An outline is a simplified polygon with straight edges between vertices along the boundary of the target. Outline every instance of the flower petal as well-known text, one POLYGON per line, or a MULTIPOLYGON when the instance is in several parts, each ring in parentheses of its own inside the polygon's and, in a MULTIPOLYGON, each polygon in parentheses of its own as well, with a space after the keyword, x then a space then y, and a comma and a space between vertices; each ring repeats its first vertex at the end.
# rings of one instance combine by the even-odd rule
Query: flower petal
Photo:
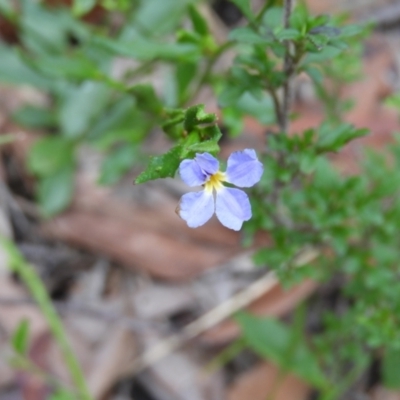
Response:
POLYGON ((219 169, 219 161, 210 154, 208 153, 197 153, 195 159, 194 159, 197 163, 201 169, 206 175, 210 176, 216 173, 219 169))
POLYGON ((214 212, 214 199, 212 193, 208 191, 202 190, 204 191, 188 193, 182 196, 180 203, 178 212, 181 218, 185 220, 190 228, 195 228, 204 224, 210 219, 214 212))
POLYGON ((216 198, 216 215, 221 223, 228 228, 235 230, 240 230, 243 222, 249 220, 252 216, 250 203, 247 194, 241 190, 233 188, 224 187, 224 188, 217 191, 216 198))
POLYGON ((259 181, 263 173, 263 165, 257 158, 255 150, 251 149, 245 149, 245 150, 232 153, 228 159, 227 164, 226 181, 240 187, 251 187, 259 181))
POLYGON ((199 186, 203 184, 208 180, 208 176, 203 172, 198 164, 195 160, 185 159, 180 163, 179 170, 180 175, 182 179, 187 185, 192 186, 199 186))

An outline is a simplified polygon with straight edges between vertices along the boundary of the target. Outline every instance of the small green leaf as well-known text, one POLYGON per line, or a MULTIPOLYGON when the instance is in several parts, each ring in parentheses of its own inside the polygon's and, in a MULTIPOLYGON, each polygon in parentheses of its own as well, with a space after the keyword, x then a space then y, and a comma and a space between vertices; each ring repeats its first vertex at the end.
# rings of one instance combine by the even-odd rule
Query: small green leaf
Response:
POLYGON ((151 157, 149 164, 145 170, 136 178, 135 183, 140 184, 152 180, 161 178, 174 177, 175 174, 179 166, 181 159, 182 145, 177 145, 170 150, 166 153, 159 156, 151 157))
POLYGON ((100 176, 98 182, 104 185, 108 185, 116 183, 132 166, 135 160, 136 156, 136 149, 131 146, 124 146, 117 149, 107 156, 103 163, 101 167, 101 171, 100 176))
POLYGON ((74 146, 72 142, 62 137, 45 137, 45 138, 38 140, 31 149, 28 155, 28 168, 35 174, 42 177, 51 175, 65 166, 73 163, 73 154, 74 146))
POLYGON ((185 118, 185 111, 181 109, 175 109, 167 112, 167 119, 163 122, 162 127, 163 131, 170 137, 176 139, 182 136, 183 128, 182 124, 185 118))
POLYGON ((221 150, 218 144, 215 140, 209 140, 202 142, 196 143, 188 147, 189 150, 195 152, 202 152, 217 153, 221 150))
POLYGON ((54 127, 56 124, 56 119, 53 112, 48 109, 43 108, 31 105, 27 105, 18 109, 12 116, 15 121, 19 124, 33 129, 38 128, 45 128, 54 127))
POLYGON ((271 7, 264 13, 263 18, 263 25, 272 31, 283 27, 283 11, 282 7, 271 7))
POLYGON ((201 36, 205 36, 209 34, 209 31, 207 23, 204 17, 203 16, 197 9, 193 4, 189 4, 189 16, 193 25, 195 31, 201 36))
POLYGON ((274 33, 277 40, 281 41, 288 40, 294 40, 299 38, 301 34, 300 33, 298 30, 291 28, 287 28, 289 29, 280 29, 274 33))
POLYGON ((256 44, 260 44, 264 45, 271 42, 271 39, 262 36, 249 27, 241 27, 235 29, 231 31, 229 35, 229 39, 243 43, 256 44))
POLYGON ((341 148, 346 144, 355 138, 364 136, 368 133, 368 129, 357 129, 353 126, 348 124, 342 124, 338 126, 332 126, 329 124, 323 124, 320 128, 318 132, 318 137, 316 145, 317 152, 322 152, 337 151, 341 148))
POLYGON ((200 51, 197 45, 186 43, 178 43, 162 42, 159 40, 155 41, 138 36, 129 41, 121 40, 122 41, 117 41, 106 38, 96 37, 93 39, 94 43, 104 48, 114 54, 130 57, 142 61, 148 61, 156 59, 179 61, 196 61, 200 55, 200 51))
POLYGON ((392 349, 388 348, 383 357, 382 362, 381 371, 384 385, 391 389, 400 389, 400 349, 392 349))
POLYGON ((7 47, 0 42, 0 52, 1 56, 0 69, 0 81, 20 85, 30 85, 43 90, 49 90, 52 86, 51 80, 43 76, 31 68, 23 59, 17 49, 7 47))
POLYGON ((305 5, 301 4, 300 3, 293 11, 293 12, 290 17, 290 26, 295 29, 299 31, 304 31, 307 25, 308 17, 308 11, 305 5))
POLYGON ((157 96, 152 86, 148 84, 139 84, 129 88, 129 93, 132 93, 135 97, 137 101, 137 106, 142 109, 156 115, 161 115, 163 111, 163 105, 157 96))
POLYGON ((29 341, 29 321, 25 319, 18 324, 18 325, 15 331, 12 336, 11 340, 13 348, 16 353, 20 355, 25 355, 28 349, 29 341))
POLYGON ((312 66, 308 65, 304 67, 304 70, 314 82, 318 84, 322 84, 323 82, 323 76, 319 68, 312 66))
POLYGON ((326 45, 323 49, 319 51, 314 53, 310 53, 306 55, 305 60, 306 63, 322 62, 323 61, 329 60, 338 56, 343 50, 339 48, 330 45, 326 45))
POLYGON ((72 10, 75 15, 79 17, 84 15, 90 11, 92 10, 96 3, 96 0, 74 0, 73 6, 72 10))
POLYGON ((185 113, 184 128, 187 132, 189 132, 198 125, 205 124, 215 123, 217 118, 215 114, 207 113, 204 110, 204 104, 200 104, 188 108, 185 113))
POLYGON ((59 112, 59 122, 65 135, 71 138, 75 138, 85 133, 90 127, 94 119, 101 114, 110 100, 112 91, 105 85, 101 83, 90 81, 85 81, 82 85, 69 91, 62 100, 59 112))
POLYGON ((54 215, 64 210, 69 204, 72 198, 74 186, 74 170, 72 166, 66 166, 52 175, 46 177, 40 180, 38 188, 38 197, 41 210, 44 216, 49 217, 54 215))

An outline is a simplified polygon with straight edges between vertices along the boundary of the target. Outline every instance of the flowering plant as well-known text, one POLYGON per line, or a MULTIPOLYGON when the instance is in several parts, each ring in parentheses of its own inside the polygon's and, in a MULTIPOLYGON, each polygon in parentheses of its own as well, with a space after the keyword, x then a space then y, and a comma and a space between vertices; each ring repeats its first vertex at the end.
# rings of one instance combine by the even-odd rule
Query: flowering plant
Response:
MULTIPOLYGON (((65 209, 72 199, 79 146, 90 144, 103 154, 98 181, 103 184, 113 184, 136 164, 144 168, 134 181, 139 184, 162 178, 174 178, 178 173, 189 187, 203 186, 203 190, 183 194, 176 213, 192 228, 203 225, 215 214, 221 223, 229 229, 242 230, 240 237, 244 244, 251 245, 256 234, 262 231, 270 236, 270 246, 256 250, 254 261, 258 266, 274 270, 285 287, 307 278, 332 285, 334 294, 327 299, 319 292, 289 328, 271 320, 239 316, 246 345, 278 364, 283 372, 293 371, 317 388, 323 399, 335 399, 360 375, 368 375, 370 366, 380 364, 384 383, 393 387, 399 386, 400 378, 392 379, 392 371, 400 371, 400 282, 398 228, 400 224, 400 143, 392 145, 391 165, 377 155, 368 156, 361 172, 351 177, 343 177, 331 166, 328 156, 367 132, 342 121, 348 103, 340 99, 341 88, 357 76, 362 56, 362 38, 367 30, 355 25, 343 25, 341 18, 311 14, 303 2, 268 0, 255 13, 249 0, 230 0, 244 20, 221 44, 195 0, 136 0, 102 0, 100 8, 121 12, 116 26, 99 29, 65 9, 52 12, 41 1, 0 2, 0 15, 18 29, 17 43, 0 42, 0 80, 35 87, 47 93, 49 99, 40 106, 25 106, 15 112, 14 117, 18 124, 50 132, 35 143, 28 157, 29 170, 38 178, 37 201, 44 216, 51 216, 65 209), (294 132, 290 129, 294 80, 301 74, 325 112, 323 123, 303 132, 294 132), (265 128, 265 146, 257 155, 251 148, 235 152, 228 158, 226 172, 221 172, 218 158, 223 124, 226 141, 242 133, 244 117, 256 118, 265 128), (155 127, 160 127, 171 145, 165 153, 143 160, 143 142, 150 139, 155 127), (195 104, 199 93, 206 85, 217 99, 221 115, 220 120, 202 104, 195 104), (161 63, 167 64, 168 82, 162 89, 142 82, 161 63), (113 62, 117 58, 131 58, 133 67, 117 77, 113 62), (235 55, 232 64, 225 68, 217 63, 228 51, 235 55), (316 256, 311 259, 302 256, 310 251, 316 256), (250 189, 247 194, 231 185, 250 189), (321 311, 328 303, 329 311, 321 311)), ((95 6, 96 0, 74 0, 73 11, 81 16, 95 6)), ((400 109, 398 95, 392 103, 400 109)))

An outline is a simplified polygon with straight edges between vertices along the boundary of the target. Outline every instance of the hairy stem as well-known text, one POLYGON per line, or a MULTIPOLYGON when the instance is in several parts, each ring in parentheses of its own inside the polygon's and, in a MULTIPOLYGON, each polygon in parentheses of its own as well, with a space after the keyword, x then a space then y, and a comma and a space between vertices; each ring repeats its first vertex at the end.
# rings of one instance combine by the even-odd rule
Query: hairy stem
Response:
MULTIPOLYGON (((287 133, 289 128, 289 118, 291 103, 292 92, 291 89, 291 79, 293 72, 293 61, 290 53, 291 47, 290 40, 285 42, 286 49, 283 67, 286 78, 283 88, 283 95, 281 115, 280 128, 282 132, 287 133)), ((284 0, 284 27, 285 29, 289 28, 290 20, 290 16, 292 12, 294 0, 284 0)))

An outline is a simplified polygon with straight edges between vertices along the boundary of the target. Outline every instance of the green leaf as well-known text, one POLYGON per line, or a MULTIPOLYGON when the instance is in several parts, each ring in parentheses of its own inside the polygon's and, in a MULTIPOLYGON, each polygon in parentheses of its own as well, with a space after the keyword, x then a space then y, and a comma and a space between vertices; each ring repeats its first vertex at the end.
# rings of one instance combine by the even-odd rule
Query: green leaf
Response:
POLYGON ((73 13, 77 16, 82 16, 92 10, 96 3, 96 0, 74 0, 72 9, 73 13))
POLYGON ((235 4, 249 21, 254 21, 255 18, 253 13, 251 9, 250 1, 248 0, 230 0, 231 2, 235 4))
POLYGON ((182 145, 177 145, 170 150, 166 153, 162 155, 153 157, 150 158, 150 162, 145 171, 144 171, 136 178, 135 183, 140 184, 152 180, 161 178, 174 177, 175 174, 179 166, 181 159, 182 145))
POLYGON ((129 88, 128 93, 132 93, 135 97, 137 102, 137 106, 141 109, 149 112, 156 115, 161 115, 163 111, 163 105, 157 96, 152 86, 148 84, 139 84, 129 88))
POLYGON ((82 54, 78 53, 69 53, 67 56, 43 55, 37 60, 35 65, 46 76, 59 78, 76 79, 82 80, 97 79, 102 76, 102 74, 97 65, 91 60, 87 58, 82 54))
POLYGON ((42 177, 51 175, 64 167, 73 163, 74 154, 73 156, 74 147, 73 143, 66 139, 61 137, 46 137, 36 141, 28 155, 28 160, 27 160, 29 169, 35 174, 42 177))
POLYGON ((290 26, 301 32, 306 30, 308 18, 308 12, 306 6, 302 4, 301 4, 294 8, 293 12, 290 17, 290 26))
POLYGON ((319 62, 317 63, 324 61, 329 60, 338 56, 343 50, 339 48, 329 45, 328 45, 318 52, 314 53, 310 53, 306 55, 305 59, 305 63, 310 63, 319 62))
POLYGON ((4 46, 0 43, 0 81, 21 85, 30 85, 42 89, 47 90, 51 88, 52 82, 35 71, 22 60, 22 58, 16 49, 12 49, 4 46))
POLYGON ((128 41, 117 41, 106 38, 97 37, 93 39, 94 43, 106 49, 114 54, 130 57, 142 61, 148 61, 156 59, 176 61, 178 60, 185 61, 193 61, 198 59, 201 53, 197 45, 186 43, 178 43, 162 42, 159 40, 155 41, 137 36, 133 39, 128 41))
POLYGON ((241 27, 233 30, 229 33, 229 39, 243 43, 256 44, 260 44, 264 45, 271 42, 271 39, 262 36, 254 31, 252 28, 248 27, 241 27))
POLYGON ((283 324, 271 318, 258 318, 246 313, 241 313, 236 319, 241 327, 242 333, 250 348, 261 356, 276 363, 285 371, 291 371, 317 387, 325 386, 326 378, 322 373, 314 356, 305 343, 301 338, 294 337, 291 331, 283 324))
POLYGON ((193 25, 195 32, 199 34, 201 36, 207 36, 209 33, 208 25, 206 20, 193 4, 190 4, 188 10, 189 12, 189 16, 193 25))
MULTIPOLYGON (((140 6, 136 12, 132 21, 132 25, 135 27, 140 27, 141 30, 159 37, 174 30, 178 24, 182 21, 182 18, 186 12, 188 5, 196 2, 196 0, 146 0, 141 2, 140 6)), ((128 28, 132 29, 128 24, 128 28)))
POLYGON ((176 65, 176 70, 174 75, 177 93, 179 101, 179 104, 184 104, 187 98, 188 92, 190 94, 191 83, 196 77, 199 66, 197 63, 189 62, 181 62, 176 65))
POLYGON ((176 109, 167 111, 167 116, 165 120, 162 125, 162 128, 165 133, 172 138, 176 139, 182 136, 183 128, 182 124, 185 119, 185 111, 182 109, 176 109))
POLYGON ((280 29, 275 32, 275 36, 277 40, 281 41, 288 40, 294 40, 299 38, 301 34, 300 33, 298 30, 291 28, 287 29, 280 29))
POLYGON ((33 129, 38 128, 47 128, 54 127, 57 122, 53 112, 51 110, 31 105, 27 105, 20 108, 15 112, 13 113, 12 118, 19 124, 33 129))
POLYGON ((275 31, 276 29, 283 28, 283 9, 280 7, 271 7, 264 13, 263 18, 263 25, 272 31, 275 31))
POLYGON ((191 132, 196 126, 203 124, 208 124, 215 123, 217 119, 216 115, 211 113, 207 113, 203 110, 205 106, 203 104, 199 104, 188 108, 185 113, 184 128, 187 132, 191 132))
POLYGON ((103 163, 101 167, 101 171, 100 176, 98 182, 104 185, 110 185, 116 183, 132 166, 135 160, 137 150, 132 146, 124 146, 117 149, 107 156, 103 163))
POLYGON ((38 188, 38 196, 40 208, 44 216, 49 217, 54 215, 64 210, 69 204, 72 198, 74 186, 74 168, 70 165, 61 169, 55 173, 40 180, 38 188))
POLYGON ((394 349, 388 348, 386 351, 382 360, 381 372, 384 385, 391 389, 400 389, 400 349, 394 349))
POLYGON ((12 336, 11 341, 14 350, 17 354, 21 355, 25 355, 28 349, 29 341, 29 321, 25 319, 18 324, 18 325, 15 331, 12 336))
POLYGON ((341 148, 346 144, 355 138, 364 136, 369 133, 367 129, 357 129, 353 126, 348 124, 342 124, 338 126, 332 126, 329 124, 323 124, 318 131, 318 138, 316 144, 316 148, 318 152, 322 152, 337 151, 341 148))
POLYGON ((76 138, 86 132, 90 127, 94 119, 101 114, 107 105, 111 97, 112 91, 105 84, 90 81, 86 81, 80 86, 69 91, 63 99, 61 105, 59 112, 59 121, 63 132, 67 137, 76 138))
POLYGON ((318 84, 322 84, 323 82, 323 76, 319 68, 312 66, 308 65, 304 67, 304 71, 308 74, 313 81, 318 84))
POLYGON ((217 142, 213 140, 209 140, 209 141, 200 142, 189 146, 189 150, 195 152, 200 152, 217 153, 221 150, 217 142))
POLYGON ((242 95, 239 99, 236 104, 236 108, 239 109, 242 113, 251 115, 258 119, 262 123, 266 125, 270 124, 275 122, 275 115, 272 101, 269 95, 265 94, 262 95, 261 99, 254 98, 254 96, 247 92, 242 95))

